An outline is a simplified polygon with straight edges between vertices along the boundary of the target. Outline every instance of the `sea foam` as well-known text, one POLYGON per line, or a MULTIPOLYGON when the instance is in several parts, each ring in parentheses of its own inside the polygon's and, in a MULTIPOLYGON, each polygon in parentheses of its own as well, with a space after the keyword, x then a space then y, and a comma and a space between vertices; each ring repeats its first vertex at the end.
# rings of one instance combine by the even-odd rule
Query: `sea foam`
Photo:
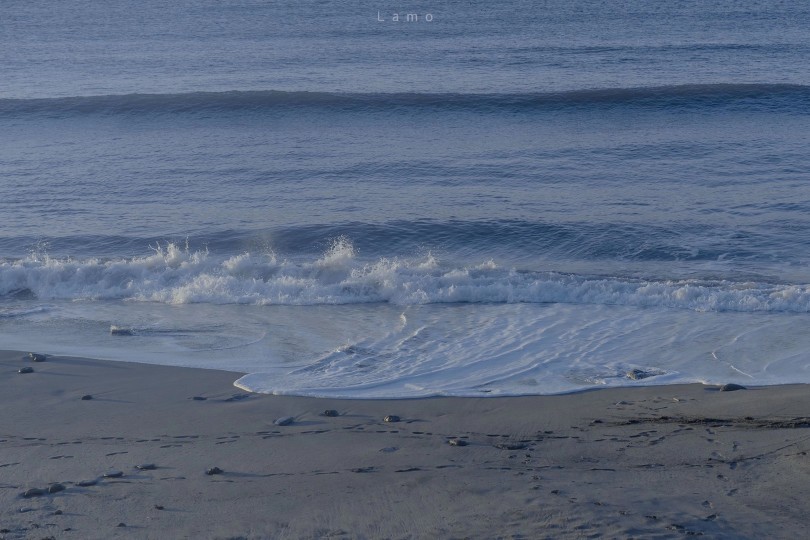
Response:
POLYGON ((218 304, 297 305, 384 303, 399 305, 443 303, 559 303, 672 308, 701 311, 810 313, 810 288, 809 284, 695 279, 657 280, 612 276, 581 275, 500 267, 493 259, 462 265, 440 260, 431 254, 415 257, 400 257, 366 260, 357 256, 349 239, 340 238, 320 257, 283 259, 272 253, 246 253, 220 257, 206 251, 193 251, 173 243, 157 246, 152 254, 134 258, 53 258, 40 254, 17 260, 0 262, 0 296, 31 295, 40 300, 120 300, 174 304, 207 303, 218 304))

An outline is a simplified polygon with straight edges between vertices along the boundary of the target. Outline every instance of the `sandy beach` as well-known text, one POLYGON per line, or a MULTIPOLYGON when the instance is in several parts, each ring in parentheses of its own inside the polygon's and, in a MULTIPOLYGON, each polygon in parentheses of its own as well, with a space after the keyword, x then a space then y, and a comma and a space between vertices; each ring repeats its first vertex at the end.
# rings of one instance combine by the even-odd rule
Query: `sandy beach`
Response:
POLYGON ((248 394, 231 385, 238 373, 52 356, 36 363, 21 351, 0 352, 0 498, 0 538, 221 538, 676 538, 693 534, 717 538, 800 538, 809 506, 810 391, 803 385, 757 388, 728 392, 700 385, 608 389, 569 395, 507 398, 444 398, 388 401, 319 399, 248 394), (292 424, 281 426, 273 422, 291 416, 292 424))

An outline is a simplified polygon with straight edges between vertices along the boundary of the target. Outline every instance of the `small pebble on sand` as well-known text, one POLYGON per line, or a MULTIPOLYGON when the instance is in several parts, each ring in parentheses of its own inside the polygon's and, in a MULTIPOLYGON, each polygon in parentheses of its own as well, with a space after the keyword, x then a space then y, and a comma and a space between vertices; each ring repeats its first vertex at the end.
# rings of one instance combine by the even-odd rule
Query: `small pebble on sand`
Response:
POLYGON ((48 486, 48 493, 56 493, 62 491, 64 491, 66 488, 63 484, 59 483, 54 483, 48 486))
POLYGON ((79 481, 76 485, 80 487, 85 487, 94 486, 98 484, 98 480, 97 478, 95 479, 85 480, 79 481))

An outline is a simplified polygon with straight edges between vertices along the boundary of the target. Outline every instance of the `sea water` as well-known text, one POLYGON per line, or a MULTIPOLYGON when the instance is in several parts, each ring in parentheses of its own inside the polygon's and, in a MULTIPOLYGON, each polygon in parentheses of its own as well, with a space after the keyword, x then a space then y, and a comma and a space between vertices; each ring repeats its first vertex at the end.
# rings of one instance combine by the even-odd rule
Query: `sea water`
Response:
POLYGON ((605 386, 687 382, 761 384, 810 382, 810 6, 806 2, 694 1, 309 2, 240 0, 61 2, 5 1, 0 35, 0 348, 241 371, 240 387, 260 392, 356 398, 560 393, 605 386))

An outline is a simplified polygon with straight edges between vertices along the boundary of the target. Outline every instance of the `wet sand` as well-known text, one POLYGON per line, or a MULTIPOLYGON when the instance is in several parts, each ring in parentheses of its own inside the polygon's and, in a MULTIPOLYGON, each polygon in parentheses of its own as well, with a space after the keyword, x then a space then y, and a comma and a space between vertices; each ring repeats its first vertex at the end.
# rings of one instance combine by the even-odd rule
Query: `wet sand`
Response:
POLYGON ((806 517, 810 509, 810 389, 805 384, 721 392, 712 386, 688 385, 608 389, 569 395, 508 398, 441 398, 410 400, 336 400, 248 394, 231 385, 238 373, 61 357, 34 362, 21 352, 0 351, 0 538, 158 538, 631 538, 676 538, 694 534, 715 538, 798 538, 806 534, 806 517), (65 490, 24 497, 25 491, 59 483, 65 490), (274 425, 276 418, 294 417, 290 426, 274 425), (399 415, 399 422, 384 422, 385 415, 399 415), (105 478, 103 474, 118 471, 122 476, 105 478), (33 373, 17 373, 23 367, 33 367, 33 373), (332 408, 339 416, 321 415, 332 408), (205 474, 216 466, 222 473, 205 474))

